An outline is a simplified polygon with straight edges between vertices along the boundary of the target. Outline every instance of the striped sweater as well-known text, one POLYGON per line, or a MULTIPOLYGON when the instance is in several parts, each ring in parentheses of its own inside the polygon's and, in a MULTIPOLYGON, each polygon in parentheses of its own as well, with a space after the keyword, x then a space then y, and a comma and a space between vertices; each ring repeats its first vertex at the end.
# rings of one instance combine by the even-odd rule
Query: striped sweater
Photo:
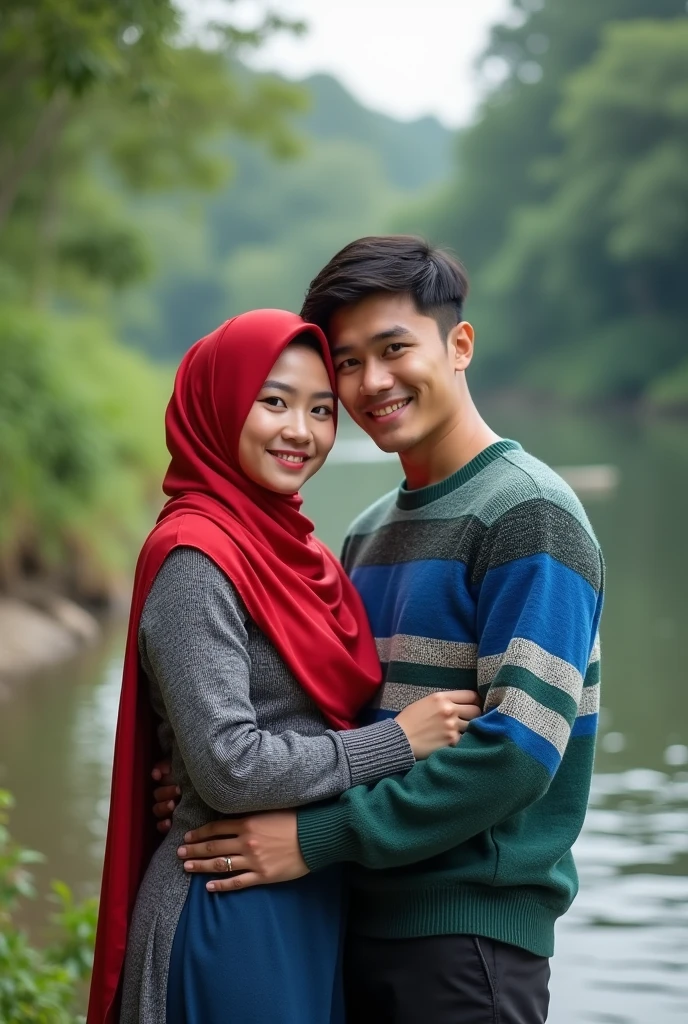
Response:
POLYGON ((599 703, 599 621, 603 598, 604 569, 600 550, 584 510, 571 490, 555 473, 511 441, 499 441, 442 483, 411 491, 402 486, 373 505, 355 521, 345 543, 343 561, 365 603, 384 669, 384 684, 368 720, 393 715, 412 701, 436 689, 476 687, 484 700, 484 714, 472 723, 456 748, 444 748, 408 771, 373 785, 355 787, 334 802, 299 810, 299 843, 311 870, 339 861, 355 862, 351 926, 358 934, 394 938, 457 933, 482 935, 551 956, 555 919, 567 910, 578 888, 571 848, 583 824, 590 786, 599 703))

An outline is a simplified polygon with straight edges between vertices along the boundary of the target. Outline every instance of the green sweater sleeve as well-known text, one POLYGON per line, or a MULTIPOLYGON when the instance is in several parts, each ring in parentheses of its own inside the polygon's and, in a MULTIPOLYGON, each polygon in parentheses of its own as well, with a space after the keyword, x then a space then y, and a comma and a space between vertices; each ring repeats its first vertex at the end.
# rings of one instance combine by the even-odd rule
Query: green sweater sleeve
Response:
POLYGON ((298 835, 303 856, 311 871, 339 861, 353 861, 374 870, 410 864, 446 852, 537 801, 547 790, 564 754, 581 702, 583 682, 596 635, 602 604, 602 562, 597 555, 598 575, 593 578, 548 556, 545 542, 537 555, 499 566, 486 574, 476 603, 479 631, 479 679, 486 679, 484 716, 472 723, 457 747, 441 749, 403 776, 390 777, 374 785, 354 787, 333 803, 305 808, 298 812, 298 835))

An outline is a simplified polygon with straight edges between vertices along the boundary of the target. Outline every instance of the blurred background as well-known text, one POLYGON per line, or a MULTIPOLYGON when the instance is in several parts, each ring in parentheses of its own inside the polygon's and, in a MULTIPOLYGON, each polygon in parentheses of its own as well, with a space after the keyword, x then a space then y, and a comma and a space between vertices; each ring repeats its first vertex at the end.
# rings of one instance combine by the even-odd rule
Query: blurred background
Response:
MULTIPOLYGON (((466 264, 473 284, 466 314, 477 329, 477 350, 469 381, 492 426, 560 469, 582 496, 605 551, 610 578, 603 630, 603 713, 590 813, 577 852, 583 890, 558 932, 550 1019, 557 1024, 670 1024, 688 1019, 688 683, 682 639, 688 613, 688 22, 685 0, 348 0, 197 2, 189 0, 3 0, 0 16, 0 785, 17 799, 10 826, 17 843, 45 852, 48 863, 35 869, 39 899, 29 904, 25 859, 0 823, 0 1004, 0 1024, 73 1021, 70 985, 87 971, 90 927, 62 889, 62 920, 74 940, 53 957, 65 976, 56 983, 42 952, 50 908, 43 897, 52 878, 63 878, 80 898, 98 893, 126 611, 133 559, 161 503, 160 482, 166 464, 162 420, 175 363, 192 342, 232 315, 259 305, 298 309, 309 280, 339 247, 361 234, 413 231, 452 248, 466 264), (24 1004, 7 980, 21 962, 24 1004), (31 999, 54 1008, 29 1017, 31 999)), ((336 549, 352 516, 399 479, 399 469, 345 423, 330 463, 309 486, 305 503, 321 537, 336 549)))

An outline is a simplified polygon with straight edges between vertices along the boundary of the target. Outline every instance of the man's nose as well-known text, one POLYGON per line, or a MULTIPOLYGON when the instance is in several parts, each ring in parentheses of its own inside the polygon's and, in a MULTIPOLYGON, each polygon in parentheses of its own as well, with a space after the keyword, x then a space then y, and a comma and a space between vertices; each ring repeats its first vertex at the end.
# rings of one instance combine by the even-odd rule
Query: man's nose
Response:
POLYGON ((372 361, 365 365, 363 378, 360 388, 361 394, 372 396, 384 391, 390 390, 394 384, 394 379, 386 367, 377 361, 372 361))

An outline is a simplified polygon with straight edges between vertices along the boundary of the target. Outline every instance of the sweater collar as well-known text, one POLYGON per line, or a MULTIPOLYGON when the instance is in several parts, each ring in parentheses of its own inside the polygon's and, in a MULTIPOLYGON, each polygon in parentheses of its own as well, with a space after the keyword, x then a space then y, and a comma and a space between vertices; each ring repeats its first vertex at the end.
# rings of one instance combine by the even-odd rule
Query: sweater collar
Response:
POLYGON ((441 481, 418 489, 408 489, 405 480, 399 487, 396 504, 398 508, 406 510, 418 509, 452 492, 470 480, 487 466, 508 451, 518 450, 522 447, 515 440, 503 439, 490 445, 484 449, 468 463, 448 477, 441 481))

